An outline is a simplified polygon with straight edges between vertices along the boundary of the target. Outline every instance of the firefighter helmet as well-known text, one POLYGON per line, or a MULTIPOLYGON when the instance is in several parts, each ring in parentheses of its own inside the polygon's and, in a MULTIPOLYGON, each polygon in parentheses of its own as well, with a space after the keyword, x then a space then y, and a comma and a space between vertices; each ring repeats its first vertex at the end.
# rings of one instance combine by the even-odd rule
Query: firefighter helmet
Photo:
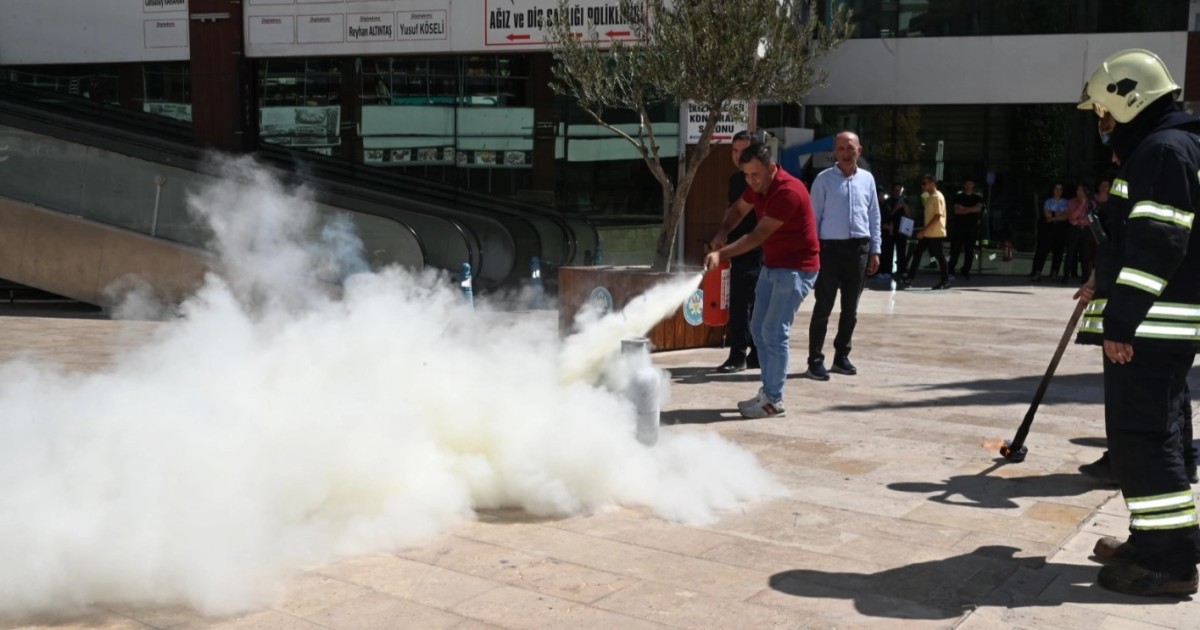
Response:
POLYGON ((1181 88, 1175 83, 1162 59, 1152 52, 1141 49, 1127 49, 1109 56, 1095 69, 1085 84, 1078 109, 1093 109, 1102 119, 1107 112, 1118 122, 1127 123, 1134 119, 1146 106, 1164 95, 1177 93, 1181 88))

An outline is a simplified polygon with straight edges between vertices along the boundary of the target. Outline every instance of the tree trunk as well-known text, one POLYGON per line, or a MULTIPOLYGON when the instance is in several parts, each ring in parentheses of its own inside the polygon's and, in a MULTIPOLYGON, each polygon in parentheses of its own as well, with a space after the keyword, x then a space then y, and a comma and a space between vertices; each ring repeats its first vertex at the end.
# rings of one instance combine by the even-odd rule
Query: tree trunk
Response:
POLYGON ((662 201, 664 209, 663 223, 658 238, 652 267, 652 271, 663 272, 669 272, 672 262, 677 229, 683 210, 683 204, 676 201, 674 191, 669 187, 664 187, 662 191, 663 195, 662 201))
MULTIPOLYGON (((665 272, 670 270, 678 226, 686 209, 686 201, 700 163, 710 153, 706 135, 693 152, 685 158, 681 156, 677 183, 672 189, 664 185, 663 192, 664 218, 662 230, 660 232, 652 270, 665 272)), ((715 123, 707 124, 706 132, 710 135, 715 123)), ((716 121, 717 115, 710 115, 710 120, 716 121)))

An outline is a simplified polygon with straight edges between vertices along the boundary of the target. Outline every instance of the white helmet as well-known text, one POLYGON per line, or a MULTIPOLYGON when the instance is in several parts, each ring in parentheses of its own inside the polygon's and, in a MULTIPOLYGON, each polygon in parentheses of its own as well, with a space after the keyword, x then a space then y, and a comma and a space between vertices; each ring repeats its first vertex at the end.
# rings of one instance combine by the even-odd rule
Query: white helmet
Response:
POLYGON ((1109 56, 1095 69, 1085 84, 1078 109, 1093 109, 1102 119, 1107 112, 1118 122, 1127 123, 1134 119, 1146 106, 1166 94, 1182 90, 1173 80, 1164 62, 1154 53, 1141 49, 1127 49, 1109 56))

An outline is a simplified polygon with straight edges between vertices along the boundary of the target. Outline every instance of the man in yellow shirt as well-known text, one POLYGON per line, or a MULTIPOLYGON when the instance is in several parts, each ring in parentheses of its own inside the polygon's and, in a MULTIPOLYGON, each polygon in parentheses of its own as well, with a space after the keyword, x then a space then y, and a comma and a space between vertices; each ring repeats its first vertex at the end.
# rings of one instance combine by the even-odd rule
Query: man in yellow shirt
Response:
POLYGON ((907 277, 900 287, 909 288, 916 277, 923 255, 927 252, 937 261, 941 274, 941 282, 934 286, 932 290, 941 290, 949 288, 947 263, 943 249, 943 244, 946 239, 947 212, 945 199, 942 193, 938 191, 936 179, 930 174, 923 176, 922 189, 924 193, 924 208, 925 226, 914 235, 918 240, 907 277))

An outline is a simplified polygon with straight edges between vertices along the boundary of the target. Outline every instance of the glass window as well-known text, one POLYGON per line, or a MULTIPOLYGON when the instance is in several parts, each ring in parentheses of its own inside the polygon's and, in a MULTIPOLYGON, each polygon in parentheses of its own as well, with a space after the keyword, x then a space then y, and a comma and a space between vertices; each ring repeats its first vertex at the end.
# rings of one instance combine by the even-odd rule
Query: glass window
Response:
POLYGON ((470 55, 466 56, 422 56, 360 59, 361 81, 363 163, 371 166, 396 169, 401 173, 484 193, 515 196, 532 185, 534 113, 528 102, 529 81, 527 56, 470 55))
MULTIPOLYGON (((588 114, 572 103, 566 110, 565 140, 555 171, 558 178, 559 198, 569 208, 600 219, 618 220, 625 218, 643 220, 662 217, 662 189, 639 153, 628 141, 596 123, 588 114)), ((661 103, 650 111, 664 169, 672 177, 678 168, 679 109, 661 103)), ((605 121, 637 137, 637 115, 630 111, 613 110, 605 113, 605 121)))
POLYGON ((68 96, 80 98, 108 105, 121 105, 123 97, 127 99, 132 95, 122 94, 119 68, 113 64, 49 66, 24 66, 5 69, 0 75, 7 81, 33 88, 68 96))
POLYGON ((1157 0, 1153 2, 1131 2, 1123 0, 827 0, 824 6, 839 5, 849 7, 854 15, 854 38, 1095 33, 1186 31, 1189 25, 1189 0, 1157 0))
POLYGON ((523 57, 493 56, 470 56, 465 59, 464 94, 467 105, 526 106, 526 83, 528 79, 527 59, 523 57))
POLYGON ((264 60, 259 67, 259 132, 261 141, 331 156, 334 147, 340 146, 341 104, 340 92, 342 79, 339 61, 335 59, 295 59, 291 60, 264 60))
MULTIPOLYGON (((1096 179, 1112 172, 1111 153, 1098 141, 1095 115, 1078 111, 1070 104, 1038 105, 854 106, 814 106, 807 108, 807 120, 819 139, 848 128, 859 133, 867 166, 881 186, 890 189, 893 184, 901 184, 913 195, 924 173, 934 174, 941 182, 940 190, 948 196, 954 194, 968 176, 975 180, 988 203, 984 240, 1009 241, 1020 251, 1029 251, 1033 246, 1038 204, 1054 181, 1066 182, 1072 190, 1076 182, 1094 186, 1096 179), (986 183, 990 172, 993 184, 986 183)), ((804 174, 809 181, 829 162, 829 156, 817 156, 804 174)))
POLYGON ((394 58, 370 58, 361 61, 361 99, 363 104, 387 105, 444 104, 453 104, 458 96, 458 71, 455 57, 439 57, 419 56, 394 58))
POLYGON ((190 66, 185 61, 155 64, 143 64, 143 86, 144 98, 142 104, 145 112, 190 123, 192 118, 190 79, 190 66))
POLYGON ((52 66, 21 66, 0 70, 0 79, 65 97, 154 114, 190 124, 192 119, 190 76, 190 64, 186 62, 146 62, 142 63, 99 64, 52 66))

